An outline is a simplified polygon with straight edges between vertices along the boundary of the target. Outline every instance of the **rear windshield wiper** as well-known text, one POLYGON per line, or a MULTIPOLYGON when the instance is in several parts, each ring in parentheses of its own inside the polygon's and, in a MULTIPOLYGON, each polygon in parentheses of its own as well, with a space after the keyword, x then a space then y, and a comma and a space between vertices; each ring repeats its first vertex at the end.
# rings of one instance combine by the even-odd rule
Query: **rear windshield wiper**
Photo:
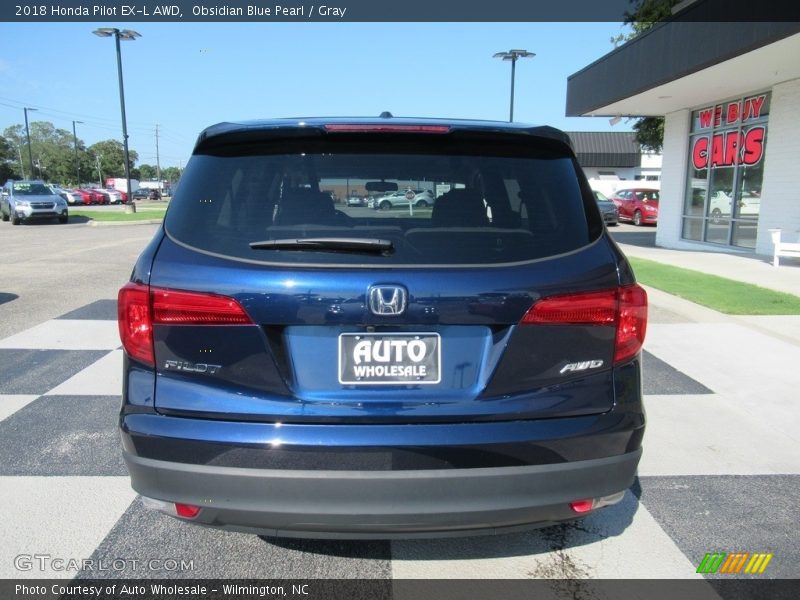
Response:
POLYGON ((390 240, 371 238, 340 238, 314 238, 280 239, 249 242, 250 247, 255 250, 267 249, 274 250, 310 250, 338 252, 371 253, 389 255, 395 248, 390 240))

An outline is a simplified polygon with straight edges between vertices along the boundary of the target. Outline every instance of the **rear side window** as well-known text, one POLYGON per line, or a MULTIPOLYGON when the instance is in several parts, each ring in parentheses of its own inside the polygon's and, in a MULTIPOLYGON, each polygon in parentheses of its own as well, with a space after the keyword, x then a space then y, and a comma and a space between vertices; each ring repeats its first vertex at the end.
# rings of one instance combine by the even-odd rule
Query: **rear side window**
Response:
POLYGON ((489 146, 443 144, 439 153, 436 144, 417 144, 404 149, 397 144, 339 144, 332 140, 217 148, 213 153, 197 154, 190 160, 166 217, 166 233, 177 242, 200 251, 247 261, 283 264, 366 266, 476 265, 518 263, 572 251, 589 243, 599 232, 593 211, 587 211, 573 157, 525 148, 493 152, 489 146), (350 207, 345 199, 355 196, 368 199, 360 205, 350 207))

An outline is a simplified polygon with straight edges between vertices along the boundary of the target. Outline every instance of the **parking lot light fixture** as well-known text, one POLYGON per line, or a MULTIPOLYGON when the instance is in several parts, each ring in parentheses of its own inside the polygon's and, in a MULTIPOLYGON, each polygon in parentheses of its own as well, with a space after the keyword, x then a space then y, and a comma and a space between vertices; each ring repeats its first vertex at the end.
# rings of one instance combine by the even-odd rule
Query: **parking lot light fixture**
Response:
POLYGON ((518 59, 521 58, 535 57, 535 53, 522 49, 512 49, 512 50, 496 53, 492 56, 495 58, 501 58, 502 60, 511 62, 511 80, 510 103, 510 111, 509 122, 513 122, 514 98, 515 76, 515 64, 518 59))
POLYGON ((35 111, 38 109, 27 107, 24 108, 26 138, 27 142, 29 158, 29 170, 33 179, 33 164, 31 144, 29 129, 28 118, 28 111, 35 111))
POLYGON ((113 36, 115 39, 118 73, 121 114, 123 135, 124 163, 126 182, 127 199, 134 213, 135 211, 135 204, 133 203, 130 179, 130 167, 126 118, 122 66, 120 44, 120 40, 128 41, 132 41, 141 36, 138 32, 126 29, 122 30, 115 28, 98 28, 92 32, 99 37, 109 37, 113 36))

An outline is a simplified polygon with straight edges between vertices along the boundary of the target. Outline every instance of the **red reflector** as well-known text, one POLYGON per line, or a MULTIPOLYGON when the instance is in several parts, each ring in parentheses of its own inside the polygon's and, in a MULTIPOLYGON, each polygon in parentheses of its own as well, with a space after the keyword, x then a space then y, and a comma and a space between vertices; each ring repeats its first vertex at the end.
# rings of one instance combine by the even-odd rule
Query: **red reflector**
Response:
POLYGON ((587 325, 612 325, 616 327, 616 333, 613 363, 619 364, 632 358, 639 352, 644 342, 647 322, 647 295, 644 289, 636 284, 615 289, 594 292, 554 296, 542 299, 533 304, 521 320, 521 324, 537 324, 556 325, 560 324, 587 325))
POLYGON ((599 325, 613 325, 616 317, 617 301, 617 290, 605 290, 605 291, 556 296, 545 298, 535 303, 528 311, 522 320, 522 324, 576 324, 599 325))
POLYGON ((150 366, 154 366, 154 359, 152 329, 152 317, 148 286, 130 282, 120 289, 118 296, 118 323, 121 341, 126 352, 132 358, 150 366))
POLYGON ((420 133, 447 133, 451 130, 449 126, 431 125, 410 125, 388 124, 327 124, 323 127, 328 131, 335 132, 397 132, 420 133))
POLYGON ((594 507, 594 500, 590 499, 574 501, 569 504, 572 510, 577 513, 586 513, 591 511, 594 507))
POLYGON ((195 518, 199 513, 201 509, 200 507, 186 504, 179 503, 175 503, 175 507, 177 515, 181 517, 188 518, 195 518))
POLYGON ((153 288, 151 292, 153 305, 153 322, 159 324, 186 325, 225 325, 252 324, 252 321, 238 302, 232 298, 208 294, 153 288))

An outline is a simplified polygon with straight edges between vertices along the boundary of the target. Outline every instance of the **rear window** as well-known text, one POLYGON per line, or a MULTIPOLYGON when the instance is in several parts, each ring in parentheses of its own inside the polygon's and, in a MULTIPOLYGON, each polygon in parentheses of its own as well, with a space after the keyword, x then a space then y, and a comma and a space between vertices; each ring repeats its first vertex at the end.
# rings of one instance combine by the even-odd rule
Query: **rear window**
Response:
POLYGON ((550 150, 537 150, 530 140, 518 147, 445 143, 338 143, 334 140, 218 146, 211 152, 192 156, 166 216, 165 227, 170 238, 195 250, 247 261, 283 264, 364 266, 486 265, 523 262, 572 251, 588 244, 601 230, 582 193, 573 157, 550 150), (346 198, 366 198, 360 205, 348 205, 346 198))

